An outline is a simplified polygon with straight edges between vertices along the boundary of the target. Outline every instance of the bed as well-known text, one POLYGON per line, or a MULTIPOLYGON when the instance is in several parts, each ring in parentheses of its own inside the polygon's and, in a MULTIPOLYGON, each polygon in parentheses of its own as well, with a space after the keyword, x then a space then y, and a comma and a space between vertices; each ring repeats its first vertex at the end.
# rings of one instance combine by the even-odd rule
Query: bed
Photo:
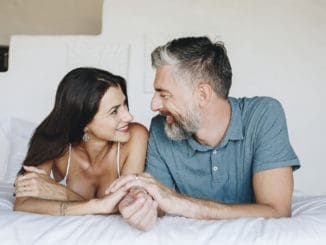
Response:
POLYGON ((103 10, 103 29, 101 35, 93 36, 12 36, 10 44, 9 71, 0 75, 0 244, 7 244, 165 244, 272 244, 303 244, 326 245, 326 197, 324 171, 325 112, 324 99, 326 72, 324 59, 326 38, 323 31, 325 22, 324 2, 320 8, 307 1, 299 1, 294 8, 292 1, 279 1, 270 3, 258 1, 224 1, 210 0, 200 1, 202 11, 198 11, 197 1, 179 0, 159 1, 143 0, 135 1, 105 0, 103 10), (203 221, 174 216, 162 216, 151 231, 143 232, 129 226, 117 215, 106 216, 96 215, 61 217, 20 212, 13 212, 13 181, 27 149, 27 143, 35 127, 51 110, 57 85, 65 73, 78 66, 93 66, 109 70, 125 77, 127 81, 130 109, 136 120, 148 127, 153 114, 149 108, 152 92, 153 71, 150 66, 150 52, 156 46, 178 36, 190 35, 204 35, 208 33, 227 44, 235 75, 231 95, 236 97, 241 96, 266 95, 275 97, 281 101, 286 112, 291 142, 300 159, 302 166, 300 170, 295 172, 295 191, 293 196, 292 217, 279 219, 245 218, 229 220, 203 221), (170 14, 158 18, 155 9, 160 9, 170 14), (289 37, 289 30, 294 30, 289 37))
POLYGON ((57 217, 45 215, 32 214, 12 211, 13 203, 12 193, 13 189, 12 184, 0 182, 1 187, 0 196, 0 240, 2 244, 118 244, 189 244, 269 244, 273 245, 282 244, 305 244, 324 245, 326 241, 326 197, 319 196, 309 196, 295 191, 293 198, 293 217, 280 219, 246 218, 231 220, 209 221, 201 221, 178 217, 167 216, 160 218, 154 229, 148 232, 139 231, 129 226, 117 215, 106 216, 96 215, 66 217, 57 217))
POLYGON ((0 134, 1 152, 0 159, 2 175, 0 181, 0 238, 1 244, 111 244, 165 244, 184 244, 188 243, 197 244, 293 244, 326 244, 326 196, 312 196, 295 190, 293 197, 292 218, 271 219, 257 218, 244 218, 229 220, 207 221, 196 220, 175 216, 165 216, 159 219, 154 228, 148 232, 142 232, 130 226, 118 215, 101 215, 71 216, 73 217, 43 215, 21 212, 13 212, 14 194, 13 182, 23 157, 27 149, 28 141, 34 129, 36 124, 19 118, 8 118, 0 120, 0 134))

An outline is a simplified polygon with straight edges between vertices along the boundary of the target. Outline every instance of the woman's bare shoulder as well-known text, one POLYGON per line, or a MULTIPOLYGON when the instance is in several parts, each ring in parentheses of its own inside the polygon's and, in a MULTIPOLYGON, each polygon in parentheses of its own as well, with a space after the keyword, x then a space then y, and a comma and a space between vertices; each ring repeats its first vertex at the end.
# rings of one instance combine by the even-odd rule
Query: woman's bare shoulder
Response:
POLYGON ((143 125, 139 123, 135 122, 133 122, 129 124, 130 140, 124 144, 126 148, 132 149, 137 148, 143 145, 147 145, 148 136, 149 134, 147 128, 143 125))
POLYGON ((129 124, 129 130, 132 138, 137 137, 146 137, 147 139, 148 135, 148 129, 143 125, 139 123, 135 122, 129 124))

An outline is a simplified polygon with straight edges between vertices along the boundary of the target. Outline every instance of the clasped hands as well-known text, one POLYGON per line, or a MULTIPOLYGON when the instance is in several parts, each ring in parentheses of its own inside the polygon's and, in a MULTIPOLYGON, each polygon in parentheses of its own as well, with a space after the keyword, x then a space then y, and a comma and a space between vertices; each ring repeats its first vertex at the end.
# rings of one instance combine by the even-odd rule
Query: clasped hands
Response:
POLYGON ((120 212, 123 218, 131 225, 142 230, 149 230, 155 223, 157 219, 158 210, 168 213, 171 209, 171 204, 173 205, 172 199, 175 193, 163 185, 149 174, 146 173, 136 175, 132 174, 123 176, 113 182, 107 190, 106 194, 122 191, 127 191, 128 193, 121 201, 118 206, 120 212))

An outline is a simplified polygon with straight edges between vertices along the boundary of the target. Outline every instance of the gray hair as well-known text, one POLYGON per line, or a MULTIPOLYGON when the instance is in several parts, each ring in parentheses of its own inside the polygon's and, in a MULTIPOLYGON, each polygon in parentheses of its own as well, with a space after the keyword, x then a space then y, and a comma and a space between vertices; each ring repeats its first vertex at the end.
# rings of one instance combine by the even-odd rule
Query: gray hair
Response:
POLYGON ((151 54, 152 66, 157 69, 161 66, 168 65, 173 65, 173 75, 183 81, 187 81, 191 85, 195 87, 202 82, 208 83, 213 89, 215 93, 223 98, 227 99, 232 82, 232 70, 224 44, 220 42, 214 43, 207 37, 188 37, 184 38, 175 39, 162 46, 157 47, 151 54))

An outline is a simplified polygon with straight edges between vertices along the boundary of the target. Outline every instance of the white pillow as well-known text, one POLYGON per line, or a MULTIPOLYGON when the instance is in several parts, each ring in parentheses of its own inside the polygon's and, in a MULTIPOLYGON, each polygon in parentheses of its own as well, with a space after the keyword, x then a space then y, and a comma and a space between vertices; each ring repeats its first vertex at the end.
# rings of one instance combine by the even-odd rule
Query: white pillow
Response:
POLYGON ((7 132, 7 138, 10 139, 10 147, 6 174, 4 177, 4 181, 11 183, 13 183, 16 177, 17 173, 21 167, 26 154, 28 149, 28 145, 31 137, 37 125, 31 122, 21 119, 15 118, 11 118, 9 124, 9 132, 7 132))
POLYGON ((0 181, 3 181, 6 174, 7 169, 8 159, 10 144, 8 137, 7 139, 7 134, 6 134, 8 126, 8 121, 10 120, 1 120, 0 123, 0 181))

